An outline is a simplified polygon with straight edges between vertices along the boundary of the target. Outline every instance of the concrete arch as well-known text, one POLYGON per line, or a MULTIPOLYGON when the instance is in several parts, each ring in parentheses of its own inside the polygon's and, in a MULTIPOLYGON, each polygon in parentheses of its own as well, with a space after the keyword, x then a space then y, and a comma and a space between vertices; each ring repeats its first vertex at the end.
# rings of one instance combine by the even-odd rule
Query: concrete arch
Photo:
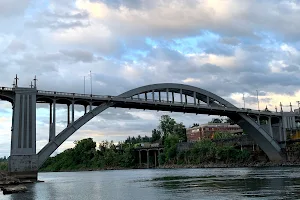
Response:
MULTIPOLYGON (((284 158, 281 152, 281 149, 277 142, 265 131, 252 119, 248 116, 244 114, 240 114, 236 113, 236 114, 228 116, 238 123, 254 140, 262 149, 268 156, 270 160, 276 160, 278 161, 284 159, 284 158)), ((61 144, 86 123, 99 114, 108 108, 115 105, 112 101, 107 103, 104 103, 97 107, 78 119, 72 124, 65 129, 55 137, 53 141, 51 141, 38 153, 39 167, 43 164, 46 160, 61 144)), ((235 106, 222 98, 208 91, 192 86, 182 84, 166 83, 161 84, 157 84, 149 85, 137 88, 126 92, 119 95, 118 97, 129 98, 135 95, 140 94, 154 90, 170 89, 181 90, 188 95, 191 92, 197 92, 200 98, 204 96, 214 100, 227 107, 235 107, 235 106)))
POLYGON ((13 97, 3 94, 0 94, 0 100, 8 101, 9 102, 13 104, 14 99, 13 98, 13 97))

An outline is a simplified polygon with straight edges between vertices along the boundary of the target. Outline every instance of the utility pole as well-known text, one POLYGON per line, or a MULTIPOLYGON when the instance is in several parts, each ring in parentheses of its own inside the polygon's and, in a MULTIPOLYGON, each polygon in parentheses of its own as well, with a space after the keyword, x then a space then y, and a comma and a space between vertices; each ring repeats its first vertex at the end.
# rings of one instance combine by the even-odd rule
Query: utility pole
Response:
POLYGON ((91 96, 92 94, 92 72, 90 70, 90 80, 91 84, 90 82, 91 86, 91 96))
POLYGON ((258 108, 258 112, 260 110, 259 105, 258 90, 256 90, 257 94, 257 98, 258 108))

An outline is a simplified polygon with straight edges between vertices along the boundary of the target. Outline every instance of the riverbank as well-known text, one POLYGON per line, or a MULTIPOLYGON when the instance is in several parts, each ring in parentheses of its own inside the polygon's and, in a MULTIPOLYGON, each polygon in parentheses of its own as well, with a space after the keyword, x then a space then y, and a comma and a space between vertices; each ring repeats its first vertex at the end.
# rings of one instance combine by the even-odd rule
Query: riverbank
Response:
MULTIPOLYGON (((269 162, 253 162, 251 163, 211 163, 192 165, 194 164, 167 164, 155 167, 151 167, 150 169, 175 169, 194 168, 251 168, 272 167, 300 167, 300 162, 283 162, 279 163, 269 162)), ((141 169, 148 169, 144 167, 133 167, 129 168, 119 167, 108 167, 106 168, 85 168, 70 170, 49 171, 47 171, 43 170, 39 172, 71 172, 92 171, 96 171, 115 170, 120 170, 141 169)))

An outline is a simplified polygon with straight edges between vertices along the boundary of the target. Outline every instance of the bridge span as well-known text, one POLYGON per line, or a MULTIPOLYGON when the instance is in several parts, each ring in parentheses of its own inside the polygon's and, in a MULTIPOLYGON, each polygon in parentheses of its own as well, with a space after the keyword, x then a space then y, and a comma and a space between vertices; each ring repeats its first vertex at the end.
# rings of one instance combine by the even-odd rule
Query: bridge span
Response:
POLYGON ((285 146, 278 144, 286 140, 286 130, 296 128, 296 122, 299 118, 299 112, 283 112, 282 109, 278 112, 262 111, 238 108, 222 98, 208 91, 195 87, 187 85, 170 83, 163 83, 144 86, 126 92, 117 96, 80 94, 39 90, 35 87, 27 88, 15 86, 14 88, 0 87, 0 99, 11 102, 13 106, 12 128, 11 141, 11 151, 9 159, 9 172, 21 178, 26 178, 37 179, 37 173, 38 169, 46 160, 61 144, 86 123, 109 107, 127 108, 176 112, 214 115, 227 116, 241 126, 246 133, 250 135, 253 139, 267 155, 270 160, 277 161, 285 160, 285 155, 282 150, 285 146), (49 143, 36 154, 36 103, 49 104, 50 113, 49 128, 49 143), (68 126, 56 136, 56 104, 63 104, 67 105, 67 111, 66 116, 68 126), (75 110, 74 105, 83 105, 85 111, 83 116, 76 120, 74 117, 75 110), (262 125, 261 121, 267 122, 262 125))

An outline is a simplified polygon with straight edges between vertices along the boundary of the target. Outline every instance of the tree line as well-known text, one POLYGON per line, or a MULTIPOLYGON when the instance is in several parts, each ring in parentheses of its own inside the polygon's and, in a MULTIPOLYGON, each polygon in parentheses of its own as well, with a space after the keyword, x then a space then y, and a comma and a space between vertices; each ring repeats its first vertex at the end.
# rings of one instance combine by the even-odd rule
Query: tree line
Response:
MULTIPOLYGON (((96 142, 91 138, 84 139, 79 141, 75 141, 75 147, 68 149, 54 157, 50 157, 42 166, 41 171, 65 171, 89 169, 100 169, 123 168, 135 168, 139 167, 138 153, 134 150, 140 143, 151 142, 158 142, 164 146, 164 151, 159 156, 158 160, 160 165, 169 164, 198 164, 212 162, 220 162, 224 163, 237 162, 248 162, 251 158, 250 152, 246 150, 239 150, 232 146, 217 146, 212 140, 202 140, 194 143, 192 147, 187 150, 182 151, 178 150, 179 143, 186 142, 187 138, 186 133, 186 129, 183 123, 177 123, 174 119, 167 115, 162 115, 157 128, 153 129, 151 137, 145 136, 129 137, 125 140, 116 144, 112 141, 103 141, 99 143, 98 148, 96 142)), ((217 124, 216 120, 212 120, 217 124)))

